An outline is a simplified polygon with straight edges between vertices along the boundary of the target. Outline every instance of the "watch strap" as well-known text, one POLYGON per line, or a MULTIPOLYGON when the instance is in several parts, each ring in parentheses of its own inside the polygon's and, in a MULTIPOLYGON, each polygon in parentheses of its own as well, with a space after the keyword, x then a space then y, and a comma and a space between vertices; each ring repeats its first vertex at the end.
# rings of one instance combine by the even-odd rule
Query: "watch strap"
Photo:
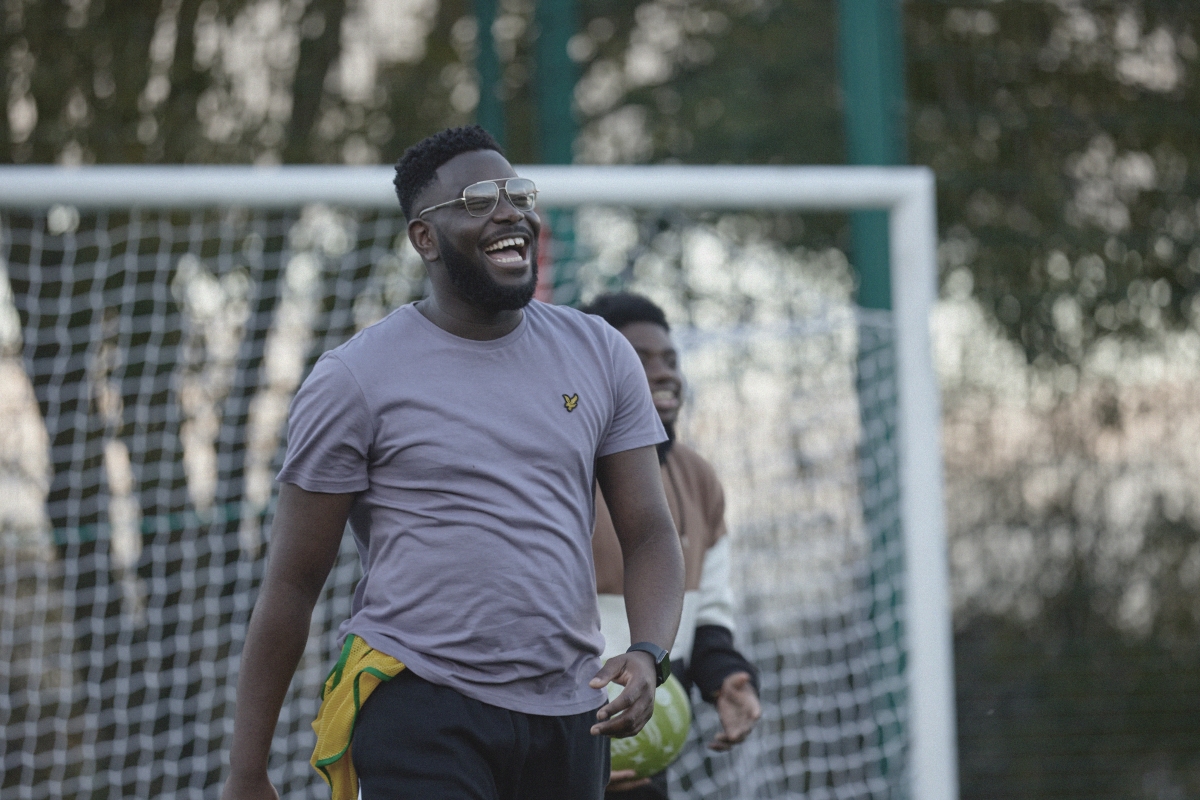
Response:
POLYGON ((655 664, 656 686, 661 686, 671 674, 669 652, 651 642, 645 641, 635 643, 628 648, 627 653, 638 651, 647 652, 653 659, 655 664))

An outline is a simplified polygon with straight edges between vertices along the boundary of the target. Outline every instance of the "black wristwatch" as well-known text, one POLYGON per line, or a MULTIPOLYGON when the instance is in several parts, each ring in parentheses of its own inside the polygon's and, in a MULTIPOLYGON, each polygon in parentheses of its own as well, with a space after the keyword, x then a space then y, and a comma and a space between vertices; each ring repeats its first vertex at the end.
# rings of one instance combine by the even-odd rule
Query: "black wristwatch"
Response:
POLYGON ((669 652, 650 642, 644 641, 633 644, 626 652, 642 651, 651 655, 655 662, 656 686, 661 686, 671 675, 669 652))

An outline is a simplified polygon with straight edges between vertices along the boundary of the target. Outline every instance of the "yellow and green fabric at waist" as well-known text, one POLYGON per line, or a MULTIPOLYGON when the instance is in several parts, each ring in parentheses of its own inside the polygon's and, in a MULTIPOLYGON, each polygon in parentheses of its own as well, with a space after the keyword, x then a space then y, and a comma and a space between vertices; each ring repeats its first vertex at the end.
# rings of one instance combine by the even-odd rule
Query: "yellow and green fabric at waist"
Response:
POLYGON ((347 637, 338 661, 322 685, 322 702, 317 716, 312 725, 317 735, 317 742, 310 762, 332 788, 332 800, 356 800, 358 793, 358 780, 350 754, 350 746, 357 717, 362 706, 376 687, 394 677, 406 668, 404 664, 392 657, 371 648, 364 640, 352 634, 347 637))

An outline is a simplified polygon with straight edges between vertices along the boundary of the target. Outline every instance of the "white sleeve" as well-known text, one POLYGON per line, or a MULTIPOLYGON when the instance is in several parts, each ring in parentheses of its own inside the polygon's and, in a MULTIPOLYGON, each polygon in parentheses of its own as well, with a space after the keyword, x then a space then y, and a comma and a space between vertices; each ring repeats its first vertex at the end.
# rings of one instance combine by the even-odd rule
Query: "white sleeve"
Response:
POLYGON ((729 536, 721 537, 705 554, 699 589, 700 603, 695 622, 696 626, 709 625, 718 625, 734 631, 734 600, 732 588, 730 584, 730 557, 729 536))

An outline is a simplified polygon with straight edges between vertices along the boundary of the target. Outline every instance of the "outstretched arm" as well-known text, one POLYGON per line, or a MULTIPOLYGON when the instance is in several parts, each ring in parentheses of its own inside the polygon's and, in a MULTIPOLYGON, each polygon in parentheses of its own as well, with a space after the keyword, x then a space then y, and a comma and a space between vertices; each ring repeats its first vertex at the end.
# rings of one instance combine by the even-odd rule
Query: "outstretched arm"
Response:
POLYGON ((732 632, 729 628, 714 624, 704 624, 697 626, 691 660, 688 669, 702 696, 716 706, 722 725, 722 731, 708 744, 712 750, 727 750, 747 737, 761 716, 761 705, 759 700, 754 666, 734 648, 732 632))
POLYGON ((267 763, 273 734, 286 692, 307 641, 313 609, 335 559, 355 494, 317 494, 286 483, 281 486, 273 527, 265 577, 250 622, 240 664, 233 740, 230 752, 230 773, 222 795, 223 800, 273 800, 278 797, 267 776, 267 763))
MULTIPOLYGON (((624 592, 632 642, 648 641, 668 650, 674 641, 681 614, 684 585, 684 568, 682 552, 663 489, 656 448, 649 446, 603 456, 597 462, 597 477, 621 546, 624 568, 624 592)), ((621 695, 600 710, 593 732, 616 736, 633 736, 651 717, 656 681, 651 657, 643 651, 612 657, 590 683, 598 689, 613 680, 625 686, 621 695)))
POLYGON ((701 602, 697 615, 695 636, 688 671, 704 698, 710 700, 717 707, 723 730, 708 744, 712 750, 726 750, 745 739, 761 716, 756 669, 734 646, 732 630, 734 625, 734 598, 731 583, 731 567, 730 545, 724 522, 724 492, 714 472, 707 470, 706 516, 717 537, 706 552, 699 586, 701 602))

